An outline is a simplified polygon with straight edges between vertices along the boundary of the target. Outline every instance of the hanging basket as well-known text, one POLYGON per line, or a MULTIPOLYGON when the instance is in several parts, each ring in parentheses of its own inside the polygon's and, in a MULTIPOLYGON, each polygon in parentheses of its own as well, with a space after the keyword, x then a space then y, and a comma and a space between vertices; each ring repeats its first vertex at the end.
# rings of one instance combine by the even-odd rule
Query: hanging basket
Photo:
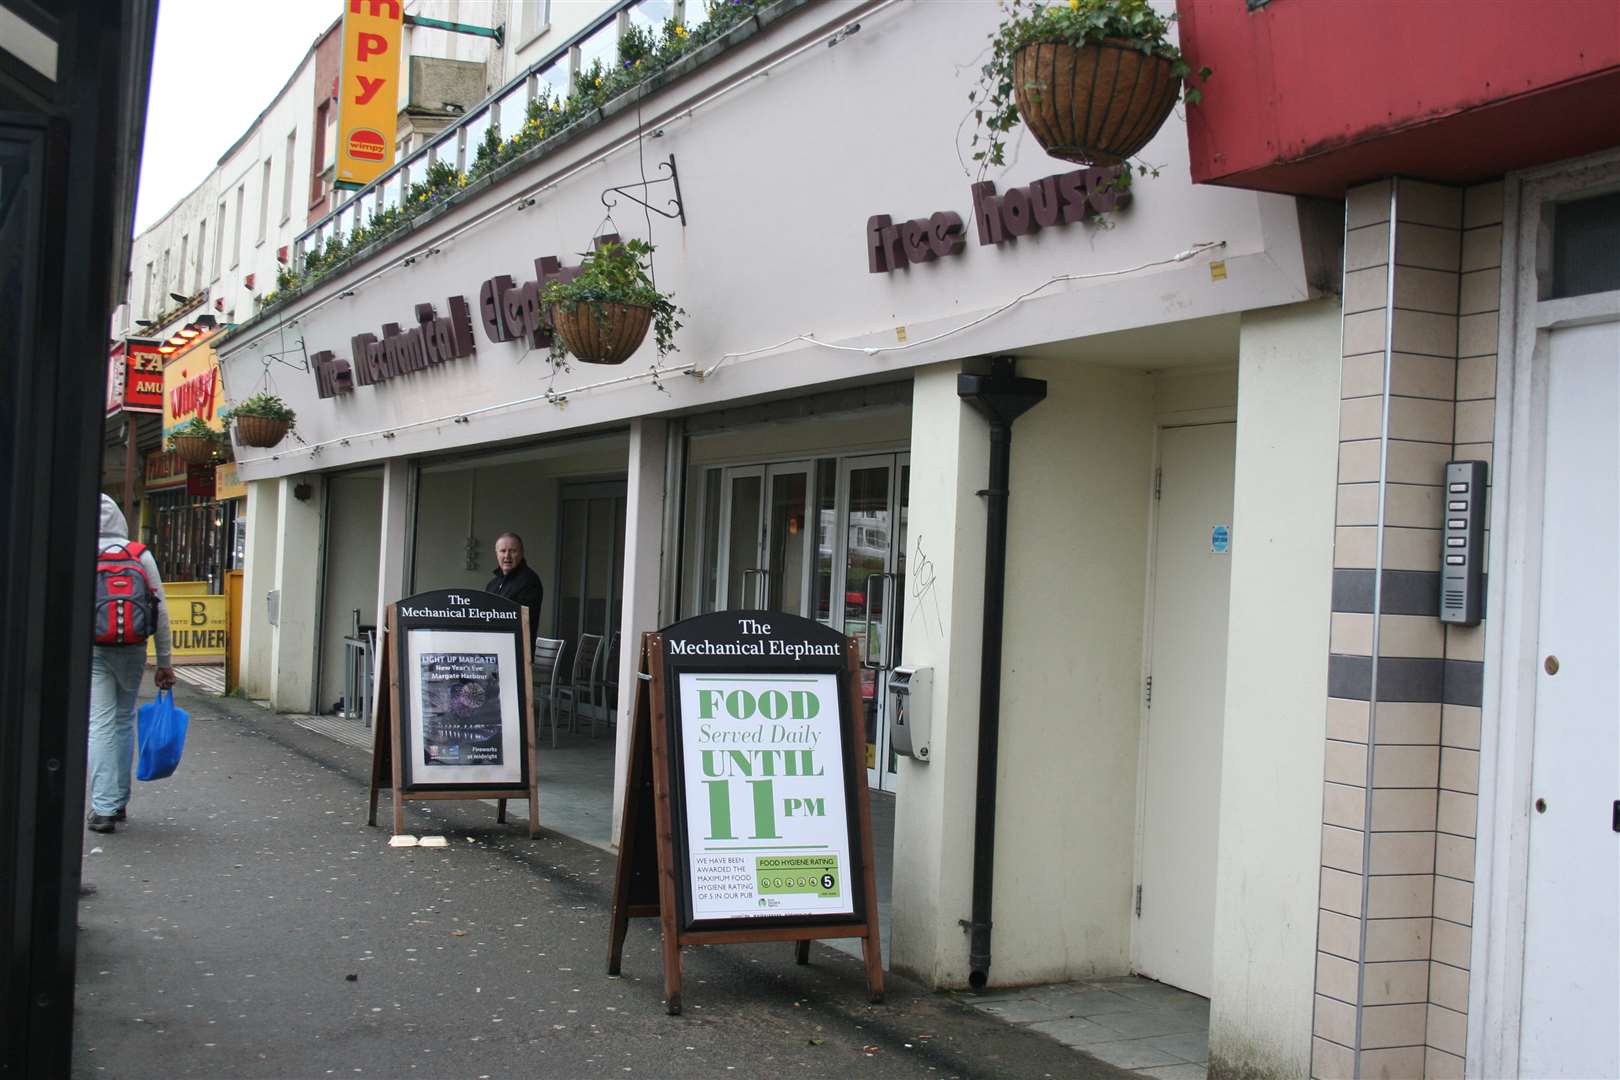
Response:
POLYGON ((1178 99, 1181 80, 1174 73, 1174 61, 1143 52, 1124 40, 1110 39, 1077 47, 1065 43, 1035 42, 1021 48, 1013 58, 1014 91, 1019 114, 1031 133, 1050 156, 1079 164, 1102 166, 1122 165, 1139 152, 1162 126, 1178 99))
POLYGON ((209 437, 186 435, 177 435, 172 437, 173 451, 182 462, 189 464, 203 464, 214 460, 215 440, 209 437))
POLYGON ((287 434, 291 427, 291 420, 249 415, 238 415, 234 417, 236 440, 244 446, 267 448, 276 446, 287 434))
POLYGON ((645 338, 653 317, 653 308, 612 302, 591 303, 577 302, 570 311, 562 304, 552 304, 549 313, 553 328, 569 352, 582 362, 600 364, 621 364, 633 354, 645 338))

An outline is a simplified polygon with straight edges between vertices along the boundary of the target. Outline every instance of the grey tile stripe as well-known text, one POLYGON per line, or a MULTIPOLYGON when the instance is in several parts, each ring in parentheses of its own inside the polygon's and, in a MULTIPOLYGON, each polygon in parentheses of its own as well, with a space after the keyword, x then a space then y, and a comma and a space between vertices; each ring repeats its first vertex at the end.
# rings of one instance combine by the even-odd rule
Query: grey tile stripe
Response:
MULTIPOLYGON (((1476 662, 1448 661, 1437 658, 1406 658, 1384 657, 1377 664, 1377 700, 1383 702, 1440 703, 1448 692, 1460 699, 1447 702, 1453 704, 1476 704, 1482 683, 1482 671, 1450 673, 1449 665, 1483 667, 1476 662), (1448 687, 1455 678, 1455 690, 1448 687), (1460 700, 1471 695, 1475 700, 1460 700)), ((1334 654, 1329 657, 1328 689, 1330 697, 1364 701, 1372 701, 1374 668, 1372 657, 1334 654)))

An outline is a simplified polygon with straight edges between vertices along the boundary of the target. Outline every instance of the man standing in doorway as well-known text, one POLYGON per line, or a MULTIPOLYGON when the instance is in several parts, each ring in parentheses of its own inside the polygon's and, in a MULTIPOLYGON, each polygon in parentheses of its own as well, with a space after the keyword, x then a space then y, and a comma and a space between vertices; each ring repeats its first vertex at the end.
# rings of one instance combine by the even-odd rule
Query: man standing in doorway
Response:
POLYGON ((486 587, 487 591, 521 605, 528 610, 530 639, 540 634, 540 615, 543 597, 543 585, 539 576, 525 561, 523 539, 515 532, 505 532, 498 538, 495 548, 497 571, 486 587))

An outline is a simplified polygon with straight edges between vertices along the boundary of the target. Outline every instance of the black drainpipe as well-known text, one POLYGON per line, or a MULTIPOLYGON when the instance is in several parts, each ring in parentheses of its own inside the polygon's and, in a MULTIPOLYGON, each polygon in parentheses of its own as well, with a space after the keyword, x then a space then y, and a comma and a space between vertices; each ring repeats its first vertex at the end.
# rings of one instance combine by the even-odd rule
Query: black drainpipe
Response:
POLYGON ((1003 629, 1011 434, 1012 422, 1046 397, 1047 384, 1043 380, 1015 377, 1012 357, 994 358, 989 375, 958 374, 958 396, 976 407, 990 423, 989 487, 977 493, 986 498, 987 509, 984 606, 982 635, 981 680, 971 919, 961 921, 970 933, 969 986, 978 991, 987 986, 990 957, 1003 629))

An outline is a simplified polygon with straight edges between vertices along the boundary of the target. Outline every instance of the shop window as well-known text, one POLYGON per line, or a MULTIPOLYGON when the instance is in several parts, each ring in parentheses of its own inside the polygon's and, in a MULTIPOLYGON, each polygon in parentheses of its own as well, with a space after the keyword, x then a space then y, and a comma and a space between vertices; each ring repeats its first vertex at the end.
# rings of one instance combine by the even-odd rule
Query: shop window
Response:
POLYGON ((1620 192, 1558 204, 1553 208, 1552 275, 1551 299, 1620 290, 1620 213, 1620 192))

